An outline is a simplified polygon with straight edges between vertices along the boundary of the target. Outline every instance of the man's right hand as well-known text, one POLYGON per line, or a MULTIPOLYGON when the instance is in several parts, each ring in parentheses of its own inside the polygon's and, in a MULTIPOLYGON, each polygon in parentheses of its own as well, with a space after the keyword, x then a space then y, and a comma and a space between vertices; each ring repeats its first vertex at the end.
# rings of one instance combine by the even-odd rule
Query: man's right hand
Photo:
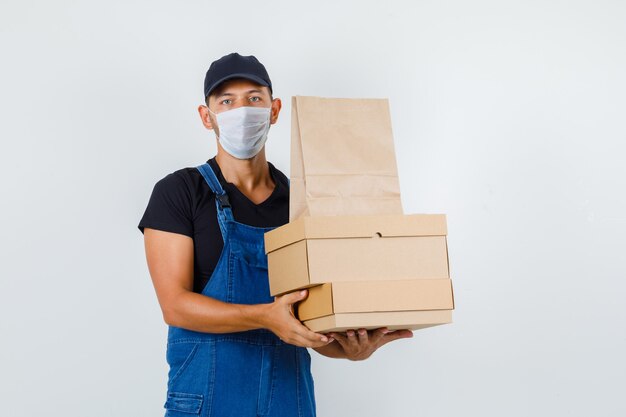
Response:
POLYGON ((266 327, 274 333, 283 341, 290 344, 303 347, 318 348, 333 342, 334 339, 318 333, 313 332, 303 325, 300 321, 296 319, 293 313, 293 304, 294 304, 306 298, 308 294, 308 290, 302 290, 276 297, 274 302, 266 305, 265 315, 264 319, 266 327))

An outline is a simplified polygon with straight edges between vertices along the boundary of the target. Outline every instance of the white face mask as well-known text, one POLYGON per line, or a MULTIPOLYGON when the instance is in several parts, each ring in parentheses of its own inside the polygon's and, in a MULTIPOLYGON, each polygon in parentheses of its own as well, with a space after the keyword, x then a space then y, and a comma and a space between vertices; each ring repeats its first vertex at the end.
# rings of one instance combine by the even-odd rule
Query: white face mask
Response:
POLYGON ((271 107, 259 107, 244 106, 225 111, 217 114, 208 109, 216 118, 219 131, 218 139, 224 150, 234 157, 240 159, 248 159, 258 154, 266 142, 270 124, 271 107))

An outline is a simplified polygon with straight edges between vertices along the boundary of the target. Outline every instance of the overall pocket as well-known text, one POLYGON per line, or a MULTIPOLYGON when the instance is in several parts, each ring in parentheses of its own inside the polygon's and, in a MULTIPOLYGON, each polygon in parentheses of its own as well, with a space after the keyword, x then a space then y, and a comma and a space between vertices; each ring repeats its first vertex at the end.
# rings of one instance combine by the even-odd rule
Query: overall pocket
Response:
POLYGON ((260 304, 273 302, 273 297, 270 296, 268 273, 266 262, 263 266, 259 263, 251 263, 250 260, 245 258, 244 253, 240 252, 231 252, 229 257, 228 302, 243 304, 260 304))
POLYGON ((203 399, 203 395, 180 392, 168 392, 167 396, 167 400, 164 405, 166 412, 165 417, 190 417, 195 415, 199 415, 202 407, 203 399))
POLYGON ((170 369, 168 375, 168 389, 172 389, 188 367, 192 362, 200 345, 198 342, 178 342, 167 345, 167 350, 166 356, 170 369))

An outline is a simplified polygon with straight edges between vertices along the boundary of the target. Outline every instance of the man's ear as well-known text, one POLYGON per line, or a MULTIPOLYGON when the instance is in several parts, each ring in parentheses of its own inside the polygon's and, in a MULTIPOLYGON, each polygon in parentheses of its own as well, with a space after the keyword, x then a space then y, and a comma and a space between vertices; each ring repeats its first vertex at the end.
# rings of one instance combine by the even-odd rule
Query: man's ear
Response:
POLYGON ((280 98, 276 98, 272 100, 270 124, 275 124, 278 118, 282 105, 280 98))
POLYGON ((198 112, 202 121, 202 122, 206 129, 213 130, 213 125, 210 118, 210 114, 206 105, 200 105, 198 108, 198 112))

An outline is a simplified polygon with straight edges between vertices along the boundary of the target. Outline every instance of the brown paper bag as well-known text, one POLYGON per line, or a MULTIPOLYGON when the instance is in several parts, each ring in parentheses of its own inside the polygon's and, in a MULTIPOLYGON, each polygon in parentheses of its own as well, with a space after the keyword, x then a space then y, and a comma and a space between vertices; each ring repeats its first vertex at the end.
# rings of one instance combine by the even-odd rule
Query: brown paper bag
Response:
POLYGON ((402 214, 402 207, 388 103, 387 99, 343 99, 296 96, 292 98, 290 221, 302 216, 402 214))

